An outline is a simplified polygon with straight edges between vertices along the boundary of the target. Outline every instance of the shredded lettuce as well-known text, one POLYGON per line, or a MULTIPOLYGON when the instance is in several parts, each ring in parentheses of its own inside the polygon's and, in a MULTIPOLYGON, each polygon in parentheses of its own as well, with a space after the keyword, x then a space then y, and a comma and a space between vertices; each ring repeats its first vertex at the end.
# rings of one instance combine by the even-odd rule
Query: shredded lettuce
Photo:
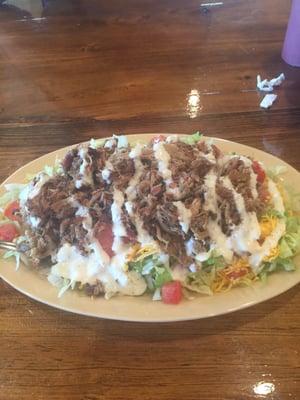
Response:
POLYGON ((286 216, 286 232, 280 241, 279 247, 280 251, 280 257, 283 258, 294 257, 300 250, 300 216, 286 216))
POLYGON ((25 185, 23 184, 6 184, 4 188, 8 191, 0 197, 0 207, 4 207, 11 202, 18 199, 20 192, 24 189, 25 185))
POLYGON ((299 213, 300 209, 300 193, 296 192, 294 188, 290 187, 282 182, 281 175, 285 173, 287 169, 285 166, 279 165, 267 170, 267 173, 270 178, 282 186, 285 193, 284 202, 286 211, 285 211, 284 215, 273 210, 268 210, 267 215, 279 218, 284 218, 286 226, 286 232, 280 240, 279 243, 279 256, 274 260, 268 262, 264 262, 261 267, 258 275, 262 280, 266 280, 267 275, 270 273, 282 270, 287 271, 291 271, 295 270, 294 258, 300 251, 300 217, 299 213))
POLYGON ((16 270, 18 270, 20 266, 20 259, 21 257, 19 252, 15 250, 10 250, 8 251, 3 254, 3 258, 6 259, 8 258, 15 257, 16 263, 16 270))
MULTIPOLYGON (((4 207, 8 204, 15 200, 18 200, 19 198, 20 193, 26 188, 27 184, 12 183, 10 184, 6 184, 5 187, 6 192, 0 197, 0 208, 4 207)), ((46 165, 43 170, 44 173, 51 177, 62 172, 62 168, 58 160, 57 159, 54 166, 52 166, 46 165)), ((26 182, 29 182, 33 180, 38 174, 27 174, 25 178, 26 182)))
POLYGON ((128 263, 129 269, 137 272, 142 275, 145 279, 149 290, 154 291, 158 288, 164 285, 163 284, 167 282, 172 281, 172 276, 168 265, 162 263, 162 262, 157 254, 152 254, 138 261, 133 261, 128 263))
POLYGON ((203 135, 198 131, 193 134, 188 136, 182 136, 180 140, 185 143, 190 145, 194 145, 195 144, 201 139, 203 135))
POLYGON ((300 251, 300 216, 291 216, 285 215, 286 228, 286 232, 279 242, 279 256, 275 260, 268 262, 264 262, 260 270, 259 275, 261 279, 265 279, 266 275, 272 272, 283 270, 287 271, 291 271, 295 270, 295 267, 293 259, 300 251))
POLYGON ((272 219, 272 217, 281 219, 285 217, 285 215, 274 209, 269 208, 271 209, 266 210, 262 216, 262 218, 267 217, 271 217, 272 219))
POLYGON ((285 185, 285 190, 287 195, 285 199, 285 203, 286 209, 290 210, 294 212, 300 213, 300 192, 295 190, 295 188, 290 186, 291 185, 285 185))
POLYGON ((208 259, 202 262, 202 266, 200 270, 196 272, 192 272, 187 275, 184 285, 187 288, 192 291, 208 295, 212 295, 213 293, 211 289, 212 284, 216 277, 216 273, 217 271, 226 267, 226 263, 224 257, 220 255, 215 251, 213 250, 210 255, 208 259))
MULTIPOLYGON (((59 161, 57 159, 54 165, 54 166, 45 165, 43 172, 47 174, 50 177, 52 177, 57 174, 61 174, 63 170, 62 171, 62 167, 59 161)), ((34 177, 36 176, 35 174, 34 177)))
POLYGON ((124 135, 119 135, 121 136, 115 135, 112 136, 117 139, 117 147, 120 148, 124 148, 128 147, 128 140, 126 136, 124 135))
POLYGON ((216 276, 216 269, 217 268, 213 267, 207 270, 203 269, 202 269, 196 272, 192 272, 188 274, 187 275, 184 283, 184 287, 192 291, 203 294, 208 295, 212 295, 213 293, 211 289, 211 286, 216 276))
POLYGON ((160 301, 161 299, 161 290, 162 289, 158 288, 154 291, 153 297, 152 295, 152 300, 155 301, 160 301))
POLYGON ((103 147, 104 143, 105 143, 105 139, 94 139, 92 138, 89 143, 89 147, 95 149, 102 147, 103 147))
POLYGON ((282 165, 278 165, 271 167, 266 170, 268 177, 270 177, 272 180, 277 181, 280 177, 283 174, 287 171, 287 167, 282 165))
POLYGON ((60 289, 58 293, 58 298, 62 297, 65 292, 71 287, 72 283, 73 282, 69 279, 63 279, 62 287, 60 289))
POLYGON ((206 260, 202 262, 202 268, 207 269, 207 268, 211 268, 213 266, 218 269, 222 269, 225 268, 226 264, 225 260, 223 256, 219 255, 213 250, 211 253, 210 257, 206 260))
MULTIPOLYGON (((113 139, 116 139, 117 141, 117 147, 119 148, 123 148, 128 147, 128 140, 126 136, 124 135, 119 135, 121 136, 115 135, 113 135, 113 139)), ((106 139, 94 139, 92 138, 89 143, 89 147, 96 149, 104 146, 106 139)))

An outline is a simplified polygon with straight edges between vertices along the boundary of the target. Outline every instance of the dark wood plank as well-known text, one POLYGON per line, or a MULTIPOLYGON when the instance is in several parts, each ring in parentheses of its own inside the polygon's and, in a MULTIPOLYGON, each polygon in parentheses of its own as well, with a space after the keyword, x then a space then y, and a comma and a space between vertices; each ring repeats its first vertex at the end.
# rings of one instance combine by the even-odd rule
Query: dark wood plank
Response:
POLYGON ((280 0, 257 0, 253 2, 224 0, 222 6, 204 7, 197 1, 148 1, 144 2, 128 1, 125 7, 117 1, 113 1, 110 6, 94 1, 64 2, 50 1, 41 21, 32 21, 28 18, 15 17, 12 8, 3 8, 0 17, 1 67, 3 71, 0 77, 1 93, 1 118, 42 116, 47 115, 76 117, 89 116, 105 119, 151 115, 189 115, 187 108, 187 98, 193 89, 199 91, 201 108, 198 114, 259 110, 260 95, 255 90, 257 73, 270 77, 283 71, 287 77, 285 85, 279 89, 279 97, 274 109, 299 106, 299 71, 289 67, 281 60, 280 55, 289 8, 280 0))
POLYGON ((174 133, 190 133, 199 130, 208 136, 218 137, 253 146, 279 157, 296 168, 300 169, 299 149, 300 119, 300 107, 290 110, 271 110, 266 112, 228 113, 213 115, 207 115, 189 120, 183 117, 153 115, 149 117, 142 117, 106 120, 86 118, 68 119, 60 121, 46 117, 43 122, 39 117, 31 122, 23 122, 13 123, 8 120, 0 125, 0 162, 2 166, 0 173, 0 179, 4 179, 17 168, 30 161, 50 151, 69 145, 88 140, 92 137, 106 137, 116 133, 126 133, 126 134, 159 132, 174 133))

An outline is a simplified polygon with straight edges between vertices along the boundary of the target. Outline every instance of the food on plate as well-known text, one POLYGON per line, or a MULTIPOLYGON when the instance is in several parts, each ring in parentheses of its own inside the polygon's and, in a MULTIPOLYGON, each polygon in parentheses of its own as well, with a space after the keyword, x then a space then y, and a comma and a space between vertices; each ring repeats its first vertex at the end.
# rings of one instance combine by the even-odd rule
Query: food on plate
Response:
POLYGON ((49 264, 48 281, 59 288, 59 297, 68 289, 80 290, 89 295, 110 297, 118 294, 136 296, 149 292, 154 300, 161 300, 167 304, 176 304, 193 293, 211 295, 241 285, 250 285, 276 270, 294 270, 293 258, 298 250, 300 239, 299 215, 291 205, 291 200, 276 173, 268 173, 261 163, 245 155, 225 154, 210 140, 205 140, 197 133, 189 136, 159 135, 144 143, 129 144, 125 136, 118 136, 105 140, 92 140, 87 144, 82 144, 69 151, 61 161, 52 167, 46 166, 44 170, 32 177, 27 184, 6 184, 7 191, 0 199, 1 214, 0 227, 0 240, 16 241, 17 250, 7 252, 3 257, 16 256, 18 266, 22 255, 38 269, 45 269, 44 260, 49 264))

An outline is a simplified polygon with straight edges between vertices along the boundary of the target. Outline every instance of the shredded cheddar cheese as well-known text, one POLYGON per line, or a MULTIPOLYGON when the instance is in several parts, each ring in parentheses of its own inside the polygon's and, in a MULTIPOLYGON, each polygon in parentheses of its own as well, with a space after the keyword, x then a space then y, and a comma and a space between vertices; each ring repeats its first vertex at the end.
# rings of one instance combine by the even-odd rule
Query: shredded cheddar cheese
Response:
POLYGON ((267 262, 275 260, 279 255, 280 252, 279 247, 278 245, 272 249, 271 250, 268 256, 264 257, 263 261, 269 261, 267 262))
POLYGON ((271 234, 276 227, 278 221, 277 217, 273 216, 263 216, 260 222, 259 222, 261 233, 261 239, 264 240, 271 234))
POLYGON ((137 262, 143 260, 144 258, 154 254, 157 253, 157 249, 153 246, 149 245, 142 248, 139 244, 135 244, 132 248, 130 252, 127 256, 126 258, 126 262, 123 268, 124 272, 129 270, 128 262, 129 263, 133 261, 137 262))
POLYGON ((233 286, 237 286, 242 284, 249 285, 254 281, 258 279, 257 278, 251 269, 250 265, 246 259, 238 259, 230 265, 224 269, 217 272, 216 277, 213 282, 211 288, 212 292, 225 292, 230 290, 233 286))
POLYGON ((135 259, 135 258, 137 254, 141 248, 142 247, 138 244, 135 244, 132 248, 130 252, 128 253, 126 258, 128 262, 129 262, 135 259))

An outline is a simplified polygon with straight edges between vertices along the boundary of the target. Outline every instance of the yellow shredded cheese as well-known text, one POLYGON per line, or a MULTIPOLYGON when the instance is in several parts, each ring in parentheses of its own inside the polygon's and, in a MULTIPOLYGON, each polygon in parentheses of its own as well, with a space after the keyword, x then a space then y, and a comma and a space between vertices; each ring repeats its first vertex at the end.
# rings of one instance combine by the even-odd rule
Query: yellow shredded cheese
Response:
POLYGON ((238 259, 223 270, 217 272, 216 277, 213 282, 211 288, 212 292, 225 292, 230 290, 233 286, 237 286, 242 284, 246 285, 250 285, 254 281, 258 279, 250 267, 248 260, 244 259, 238 259))
POLYGON ((278 218, 274 216, 263 216, 260 222, 259 222, 261 233, 261 239, 264 240, 271 234, 276 227, 278 220, 278 218))
POLYGON ((141 247, 140 244, 135 244, 127 255, 126 258, 126 263, 123 267, 123 271, 128 271, 129 268, 128 263, 132 262, 133 261, 137 262, 147 257, 156 253, 157 253, 157 248, 154 248, 156 247, 150 245, 148 246, 141 247))
POLYGON ((129 262, 135 259, 136 255, 137 254, 141 247, 139 244, 135 244, 131 249, 131 251, 127 254, 126 258, 128 262, 129 262))
POLYGON ((278 245, 272 249, 271 250, 268 256, 264 257, 263 261, 272 261, 278 257, 280 252, 279 247, 278 245))

